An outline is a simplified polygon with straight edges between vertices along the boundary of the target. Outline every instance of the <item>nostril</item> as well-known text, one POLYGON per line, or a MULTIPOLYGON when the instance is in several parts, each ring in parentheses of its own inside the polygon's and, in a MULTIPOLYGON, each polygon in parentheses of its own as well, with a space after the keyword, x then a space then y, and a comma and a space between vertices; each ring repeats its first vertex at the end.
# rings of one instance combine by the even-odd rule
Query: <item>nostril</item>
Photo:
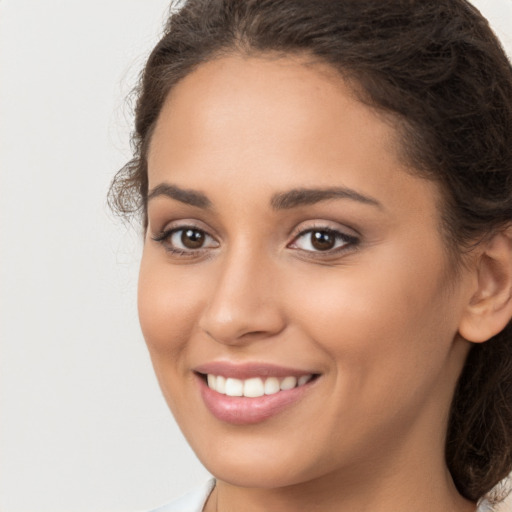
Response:
POLYGON ((201 313, 198 322, 198 327, 211 339, 224 345, 235 345, 264 339, 277 334, 283 330, 286 324, 285 317, 278 301, 269 296, 265 282, 255 283, 247 278, 247 269, 244 268, 244 275, 240 275, 241 271, 235 272, 218 284, 205 308, 201 313))

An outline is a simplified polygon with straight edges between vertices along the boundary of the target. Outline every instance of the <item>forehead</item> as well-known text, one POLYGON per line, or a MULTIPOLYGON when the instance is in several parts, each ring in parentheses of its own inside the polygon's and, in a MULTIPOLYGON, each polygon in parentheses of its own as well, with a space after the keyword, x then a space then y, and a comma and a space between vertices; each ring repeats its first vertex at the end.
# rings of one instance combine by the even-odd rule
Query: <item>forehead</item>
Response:
POLYGON ((252 194, 270 189, 277 191, 300 187, 348 186, 374 197, 384 194, 388 199, 403 200, 409 191, 400 185, 411 182, 415 186, 431 188, 421 192, 430 194, 436 190, 412 174, 400 157, 399 135, 391 121, 357 100, 355 93, 340 74, 327 65, 297 57, 247 57, 232 55, 202 64, 174 87, 168 97, 158 119, 148 155, 150 189, 162 182, 169 181, 184 186, 214 192, 216 182, 242 180, 250 185, 252 194))
POLYGON ((394 157, 397 137, 393 126, 357 100, 352 90, 338 73, 326 64, 309 62, 302 58, 259 58, 234 55, 208 62, 200 66, 175 86, 169 95, 160 114, 150 148, 149 156, 150 162, 166 148, 171 149, 177 159, 190 148, 199 146, 212 157, 221 150, 226 155, 228 149, 233 149, 232 154, 250 156, 252 152, 264 150, 268 155, 276 155, 280 149, 294 144, 308 150, 315 148, 320 152, 330 154, 344 139, 349 147, 358 139, 369 139, 394 157))

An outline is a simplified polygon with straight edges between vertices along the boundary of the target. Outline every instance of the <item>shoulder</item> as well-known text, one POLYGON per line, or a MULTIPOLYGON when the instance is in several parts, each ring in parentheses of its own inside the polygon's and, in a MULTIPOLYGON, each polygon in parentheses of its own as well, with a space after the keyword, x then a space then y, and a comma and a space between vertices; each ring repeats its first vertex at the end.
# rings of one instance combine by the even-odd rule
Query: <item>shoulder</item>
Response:
POLYGON ((211 479, 201 486, 194 489, 183 496, 167 504, 152 510, 151 512, 202 512, 204 506, 209 496, 215 485, 215 480, 211 479))
POLYGON ((478 507, 476 512, 494 512, 494 510, 495 510, 487 500, 483 499, 478 503, 478 507))

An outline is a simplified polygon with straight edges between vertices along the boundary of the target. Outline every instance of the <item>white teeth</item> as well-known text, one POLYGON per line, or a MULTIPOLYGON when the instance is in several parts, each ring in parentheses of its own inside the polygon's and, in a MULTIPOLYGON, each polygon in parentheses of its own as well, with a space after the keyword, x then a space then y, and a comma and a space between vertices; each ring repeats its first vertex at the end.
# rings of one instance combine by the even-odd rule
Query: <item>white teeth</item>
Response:
POLYGON ((266 395, 272 395, 282 391, 289 390, 306 384, 313 378, 313 374, 304 375, 297 379, 295 376, 289 376, 282 379, 275 377, 269 377, 264 380, 258 377, 243 380, 234 378, 226 378, 222 376, 216 376, 208 373, 207 378, 208 387, 219 393, 235 397, 241 397, 241 396, 254 398, 266 395))
POLYGON ((313 375, 303 375, 305 376, 301 376, 298 380, 298 382, 297 386, 301 386, 305 384, 311 380, 312 376, 313 375))
POLYGON ((277 393, 280 389, 279 380, 275 377, 270 377, 266 379, 264 387, 264 391, 266 395, 269 395, 277 393))
POLYGON ((242 380, 233 378, 227 378, 225 385, 225 394, 228 396, 243 396, 244 383, 242 380))
POLYGON ((280 389, 282 390, 286 390, 293 389, 297 384, 297 378, 292 376, 288 377, 285 377, 281 383, 280 385, 280 389))
POLYGON ((264 395, 264 386, 263 382, 261 378, 252 378, 244 381, 243 387, 243 395, 246 397, 259 397, 264 395))
POLYGON ((212 388, 215 389, 220 393, 225 394, 226 394, 226 378, 222 376, 217 376, 216 379, 216 388, 212 388))

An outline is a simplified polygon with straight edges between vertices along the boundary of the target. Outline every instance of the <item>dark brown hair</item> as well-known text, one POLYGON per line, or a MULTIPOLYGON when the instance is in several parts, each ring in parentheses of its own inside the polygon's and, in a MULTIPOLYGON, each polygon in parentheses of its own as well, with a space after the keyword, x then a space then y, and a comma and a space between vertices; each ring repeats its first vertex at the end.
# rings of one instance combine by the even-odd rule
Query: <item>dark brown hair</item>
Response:
MULTIPOLYGON (((439 182, 446 197, 443 216, 449 246, 460 254, 467 243, 501 228, 512 219, 512 71, 510 63, 487 22, 471 4, 463 0, 279 0, 189 0, 170 16, 164 35, 149 57, 138 87, 133 140, 134 157, 115 177, 110 192, 110 202, 114 209, 125 214, 140 212, 146 228, 147 165, 146 156, 152 132, 165 99, 175 84, 203 62, 234 52, 246 55, 272 53, 306 55, 329 64, 352 83, 361 100, 375 109, 393 115, 401 135, 404 154, 412 166, 420 175, 439 182)), ((485 495, 512 470, 512 331, 510 326, 486 343, 476 345, 471 349, 453 400, 446 445, 447 463, 459 492, 468 499, 476 501, 485 495)))

